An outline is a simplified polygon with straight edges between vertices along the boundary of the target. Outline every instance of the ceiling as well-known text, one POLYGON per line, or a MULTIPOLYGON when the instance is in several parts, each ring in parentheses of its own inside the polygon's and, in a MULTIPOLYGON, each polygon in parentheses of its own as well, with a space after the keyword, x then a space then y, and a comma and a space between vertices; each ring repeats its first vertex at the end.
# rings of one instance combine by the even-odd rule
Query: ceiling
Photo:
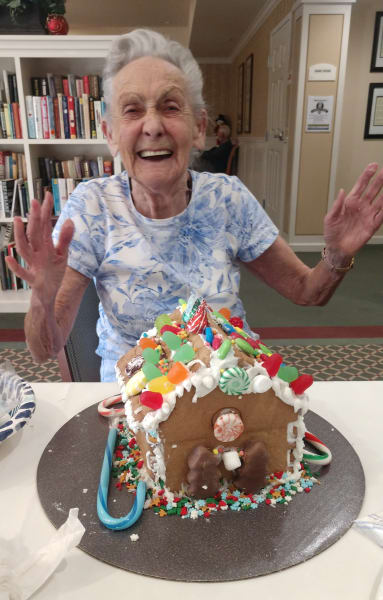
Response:
POLYGON ((70 27, 69 34, 117 34, 126 32, 137 27, 147 27, 159 30, 184 43, 189 43, 192 52, 196 58, 216 58, 229 60, 233 53, 266 5, 276 3, 269 0, 109 0, 105 11, 105 0, 66 0, 66 17, 70 27))
POLYGON ((197 0, 190 40, 190 48, 194 56, 199 58, 206 57, 230 58, 236 48, 269 0, 197 0))

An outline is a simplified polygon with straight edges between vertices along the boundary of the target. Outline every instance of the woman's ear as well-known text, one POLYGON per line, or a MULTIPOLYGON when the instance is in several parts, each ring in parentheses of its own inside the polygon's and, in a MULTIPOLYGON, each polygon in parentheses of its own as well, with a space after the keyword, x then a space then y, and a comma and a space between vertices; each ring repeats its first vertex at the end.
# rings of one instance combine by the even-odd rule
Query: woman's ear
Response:
POLYGON ((205 147, 205 143, 207 124, 207 112, 204 108, 200 112, 199 116, 195 118, 195 121, 193 127, 193 147, 197 149, 202 151, 205 147))
POLYGON ((112 128, 105 119, 102 122, 102 130, 107 139, 107 142, 111 153, 114 158, 118 153, 119 152, 118 143, 115 141, 113 133, 112 128))

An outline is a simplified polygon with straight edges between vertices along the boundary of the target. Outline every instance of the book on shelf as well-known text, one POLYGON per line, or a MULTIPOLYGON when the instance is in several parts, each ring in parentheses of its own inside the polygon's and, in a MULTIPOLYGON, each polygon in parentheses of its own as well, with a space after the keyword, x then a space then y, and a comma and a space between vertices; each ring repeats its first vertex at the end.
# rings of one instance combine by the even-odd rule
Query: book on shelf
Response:
POLYGON ((34 113, 33 100, 33 96, 28 94, 25 98, 26 107, 27 123, 28 133, 28 137, 31 139, 36 139, 36 131, 34 113))
POLYGON ((36 136, 37 139, 42 139, 43 137, 42 115, 41 110, 41 96, 33 96, 33 110, 35 126, 36 136))
POLYGON ((26 166, 25 157, 23 153, 19 153, 7 150, 5 151, 0 151, 0 179, 16 179, 20 177, 26 180, 26 166))
POLYGON ((45 139, 50 139, 48 108, 47 96, 42 96, 41 99, 41 117, 43 137, 45 139))
POLYGON ((18 277, 9 269, 5 260, 6 256, 11 256, 15 258, 19 264, 25 268, 25 262, 18 254, 15 246, 15 242, 11 242, 4 244, 2 240, 2 236, 0 231, 0 242, 2 246, 0 253, 0 278, 1 288, 3 291, 10 290, 27 289, 29 288, 28 284, 18 277))
POLYGON ((31 122, 32 116, 30 96, 47 98, 50 138, 73 139, 105 139, 102 129, 102 121, 105 110, 105 104, 102 94, 102 81, 100 76, 95 74, 84 75, 80 76, 72 73, 62 76, 51 73, 47 73, 45 77, 31 77, 31 95, 27 95, 25 100, 28 119, 28 129, 29 137, 33 139, 46 139, 46 128, 44 126, 42 136, 36 120, 44 124, 46 120, 45 107, 45 101, 41 101, 40 112, 40 120, 34 111, 34 127, 31 122))

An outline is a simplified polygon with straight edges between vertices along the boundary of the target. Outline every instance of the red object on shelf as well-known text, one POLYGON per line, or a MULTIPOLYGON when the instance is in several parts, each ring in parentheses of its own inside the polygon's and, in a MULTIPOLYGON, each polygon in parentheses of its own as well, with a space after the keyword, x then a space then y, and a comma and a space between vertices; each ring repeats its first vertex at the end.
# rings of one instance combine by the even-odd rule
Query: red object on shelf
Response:
POLYGON ((63 15, 51 14, 47 16, 46 22, 46 26, 49 32, 54 35, 67 35, 69 28, 68 23, 63 15))

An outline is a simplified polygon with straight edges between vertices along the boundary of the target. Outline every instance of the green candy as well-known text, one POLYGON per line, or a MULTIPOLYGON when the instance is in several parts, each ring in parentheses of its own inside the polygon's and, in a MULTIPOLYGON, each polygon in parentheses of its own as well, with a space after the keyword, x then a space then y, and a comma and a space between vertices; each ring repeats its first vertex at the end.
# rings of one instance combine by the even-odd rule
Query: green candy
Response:
POLYGON ((187 363, 191 361, 195 356, 195 352, 193 348, 190 343, 185 343, 176 350, 173 359, 174 362, 180 361, 179 362, 187 363))
POLYGON ((155 328, 156 326, 158 332, 160 332, 162 327, 165 325, 171 325, 172 322, 171 319, 169 315, 164 313, 165 314, 161 314, 156 318, 155 323, 155 328))
POLYGON ((267 355, 271 353, 272 353, 272 351, 264 345, 260 343, 259 347, 262 352, 263 353, 267 355))
POLYGON ((222 360, 226 357, 231 347, 231 342, 229 339, 225 339, 219 348, 217 354, 218 358, 222 360))
POLYGON ((187 304, 186 300, 185 300, 181 298, 179 299, 178 300, 179 305, 187 304))
POLYGON ((152 348, 145 348, 142 353, 143 357, 146 362, 151 363, 154 365, 158 363, 160 359, 160 354, 159 350, 155 350, 152 348))
POLYGON ((174 333, 170 331, 165 331, 162 336, 162 339, 167 345, 171 350, 175 350, 179 348, 181 346, 182 342, 181 338, 177 335, 174 333))
POLYGON ((299 374, 297 369, 294 367, 284 366, 279 368, 279 370, 277 374, 280 379, 288 383, 289 383, 296 380, 297 379, 299 374))
POLYGON ((220 313, 216 311, 213 311, 212 313, 219 322, 225 323, 229 323, 229 321, 220 313))
POLYGON ((143 372, 148 381, 149 381, 158 377, 160 377, 164 374, 151 362, 147 362, 143 364, 142 369, 143 372))
POLYGON ((235 338, 235 342, 239 349, 246 353, 247 354, 256 356, 259 352, 252 347, 249 343, 241 338, 235 338))

